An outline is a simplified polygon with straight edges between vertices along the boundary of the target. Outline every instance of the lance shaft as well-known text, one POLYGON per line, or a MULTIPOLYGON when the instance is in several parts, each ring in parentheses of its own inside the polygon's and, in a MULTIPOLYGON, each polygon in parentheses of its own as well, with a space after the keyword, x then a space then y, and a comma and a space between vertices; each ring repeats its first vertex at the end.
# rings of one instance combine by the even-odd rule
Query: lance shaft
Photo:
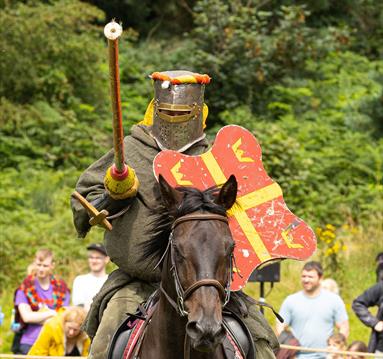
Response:
POLYGON ((122 32, 122 27, 114 21, 112 21, 105 26, 104 33, 108 40, 109 60, 109 73, 110 85, 111 99, 113 118, 113 133, 114 155, 114 162, 115 168, 114 175, 120 179, 124 179, 127 175, 127 168, 124 157, 124 137, 122 121, 121 99, 120 92, 120 79, 119 74, 118 51, 118 39, 122 32))

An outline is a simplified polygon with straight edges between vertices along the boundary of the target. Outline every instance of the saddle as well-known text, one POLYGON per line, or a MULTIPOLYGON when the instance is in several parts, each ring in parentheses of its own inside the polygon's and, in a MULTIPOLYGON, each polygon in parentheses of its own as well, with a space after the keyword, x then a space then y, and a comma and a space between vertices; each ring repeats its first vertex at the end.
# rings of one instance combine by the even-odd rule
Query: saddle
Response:
MULTIPOLYGON (((115 333, 110 344, 108 352, 108 359, 135 359, 134 354, 138 345, 139 347, 143 339, 146 326, 155 310, 157 302, 156 296, 152 295, 147 302, 139 306, 138 311, 134 314, 130 314, 119 327, 115 333)), ((231 311, 225 310, 223 313, 223 321, 227 334, 222 343, 226 359, 255 359, 255 351, 253 341, 250 332, 239 316, 231 311)))

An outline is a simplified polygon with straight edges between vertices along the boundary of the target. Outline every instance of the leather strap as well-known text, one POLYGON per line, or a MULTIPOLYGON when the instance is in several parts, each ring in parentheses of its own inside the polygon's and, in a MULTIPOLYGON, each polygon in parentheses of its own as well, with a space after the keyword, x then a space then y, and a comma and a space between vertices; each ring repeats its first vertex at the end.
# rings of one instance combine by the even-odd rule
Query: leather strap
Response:
POLYGON ((143 324, 142 333, 136 345, 136 347, 133 353, 133 359, 139 358, 139 354, 141 347, 142 344, 145 337, 146 332, 149 324, 150 324, 151 320, 151 318, 156 308, 157 304, 156 304, 154 308, 149 312, 144 323, 143 324))
POLYGON ((162 285, 162 283, 160 283, 160 289, 161 291, 165 296, 169 303, 176 311, 177 312, 179 312, 179 309, 176 302, 169 296, 165 290, 162 285))
POLYGON ((173 231, 175 227, 181 223, 188 221, 197 220, 199 221, 204 220, 218 220, 223 222, 228 223, 228 219, 226 216, 217 214, 204 214, 200 213, 202 214, 191 214, 180 217, 175 220, 172 226, 173 231))
POLYGON ((212 279, 203 279, 196 282, 189 287, 184 291, 183 298, 185 300, 197 289, 202 286, 211 286, 215 287, 218 291, 222 299, 224 300, 226 295, 226 292, 224 288, 220 282, 216 280, 212 279))

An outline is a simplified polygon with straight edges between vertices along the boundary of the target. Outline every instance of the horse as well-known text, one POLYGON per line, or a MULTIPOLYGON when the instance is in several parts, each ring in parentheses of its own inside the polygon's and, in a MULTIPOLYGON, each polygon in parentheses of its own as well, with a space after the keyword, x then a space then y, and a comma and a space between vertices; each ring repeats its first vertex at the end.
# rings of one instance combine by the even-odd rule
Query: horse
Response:
MULTIPOLYGON (((115 340, 112 346, 110 358, 169 359, 223 359, 229 357, 225 351, 224 340, 227 344, 227 333, 231 328, 223 318, 223 310, 230 299, 230 288, 233 270, 233 254, 235 243, 231 235, 226 212, 235 202, 237 194, 237 182, 233 174, 221 188, 216 187, 203 191, 194 188, 180 187, 172 188, 160 174, 159 186, 164 206, 157 213, 157 227, 149 240, 143 244, 143 259, 156 264, 161 268, 161 281, 155 308, 146 316, 141 335, 136 344, 131 350, 132 356, 126 355, 128 347, 121 350, 121 344, 117 345, 115 340), (116 345, 120 347, 116 354, 116 345)), ((242 357, 246 359, 251 340, 246 335, 241 350, 246 352, 242 357)), ((234 325, 236 332, 243 330, 240 325, 234 325)), ((234 349, 232 357, 237 358, 234 349)), ((121 342, 121 337, 115 336, 121 342)), ((237 350, 240 344, 237 340, 237 350)), ((122 342, 126 344, 128 338, 122 342)))

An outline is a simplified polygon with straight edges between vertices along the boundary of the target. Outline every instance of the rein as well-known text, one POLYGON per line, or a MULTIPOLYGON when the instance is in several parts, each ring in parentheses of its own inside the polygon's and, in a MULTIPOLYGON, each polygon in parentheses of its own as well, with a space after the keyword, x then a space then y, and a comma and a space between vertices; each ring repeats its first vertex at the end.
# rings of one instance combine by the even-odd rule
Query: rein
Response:
POLYGON ((173 247, 173 236, 174 230, 179 224, 190 221, 213 220, 217 220, 228 224, 228 220, 226 216, 215 214, 189 214, 176 219, 173 223, 168 245, 165 251, 160 261, 161 263, 165 256, 170 250, 171 267, 170 270, 174 279, 177 296, 177 304, 167 293, 160 283, 160 289, 171 306, 182 316, 187 316, 189 312, 185 311, 184 302, 194 291, 203 286, 213 286, 218 290, 220 297, 223 302, 223 307, 230 301, 230 289, 232 274, 232 265, 233 257, 231 258, 229 270, 228 281, 225 288, 223 286, 218 280, 212 279, 203 279, 196 282, 189 286, 186 290, 183 288, 180 280, 175 262, 173 247))

